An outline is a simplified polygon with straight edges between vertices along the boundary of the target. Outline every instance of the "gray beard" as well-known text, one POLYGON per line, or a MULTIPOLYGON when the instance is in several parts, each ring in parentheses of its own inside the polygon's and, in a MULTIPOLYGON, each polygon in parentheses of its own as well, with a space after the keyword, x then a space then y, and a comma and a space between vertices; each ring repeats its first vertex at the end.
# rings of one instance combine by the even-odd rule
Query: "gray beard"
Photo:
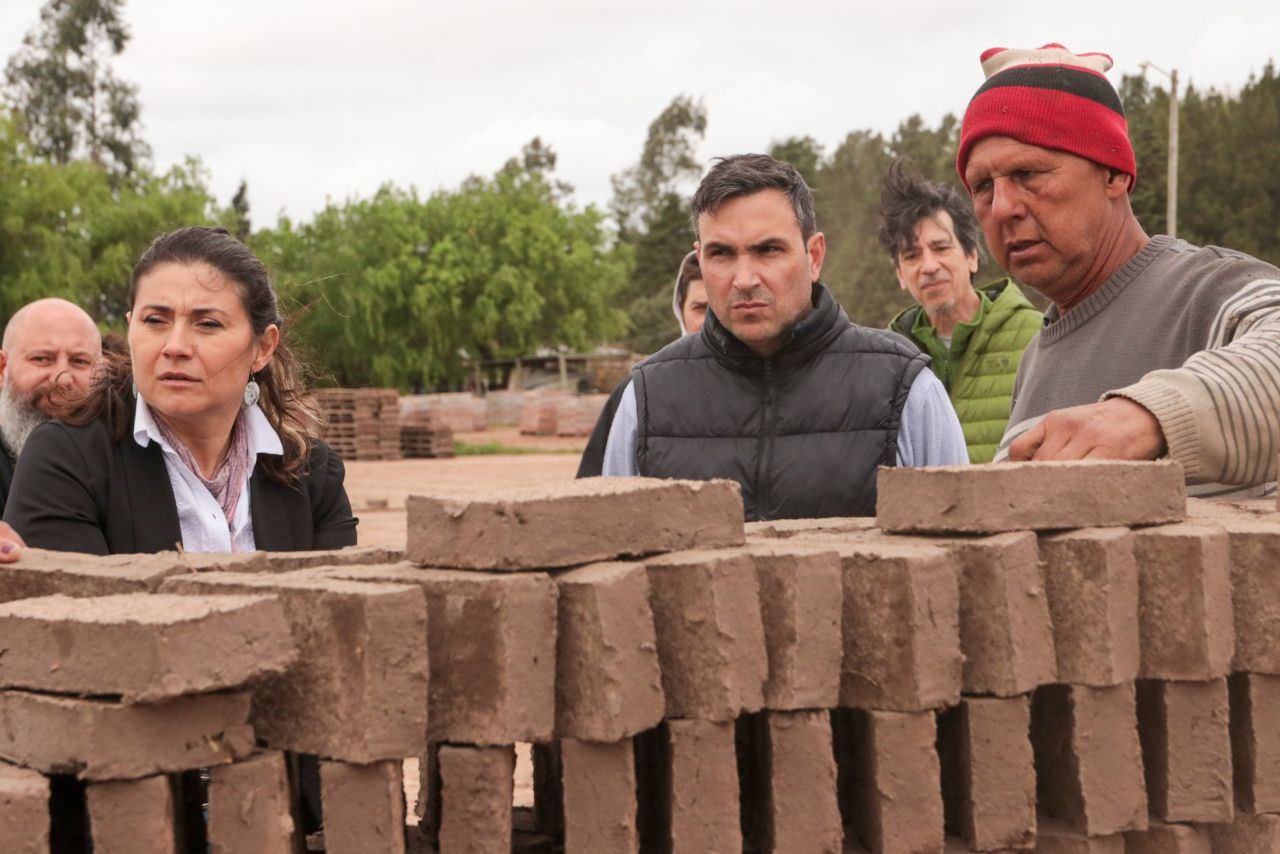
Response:
POLYGON ((12 390, 10 386, 4 384, 0 389, 0 437, 15 460, 18 456, 34 428, 49 420, 49 416, 35 406, 32 397, 24 398, 12 390))

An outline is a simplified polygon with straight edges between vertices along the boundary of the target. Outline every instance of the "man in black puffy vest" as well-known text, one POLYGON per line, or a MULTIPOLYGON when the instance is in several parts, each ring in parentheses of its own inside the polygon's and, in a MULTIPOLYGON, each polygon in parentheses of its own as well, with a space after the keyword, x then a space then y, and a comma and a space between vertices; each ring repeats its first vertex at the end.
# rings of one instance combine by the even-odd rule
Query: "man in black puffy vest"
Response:
POLYGON ((747 519, 874 515, 876 468, 881 465, 919 466, 966 463, 968 459, 961 428, 941 383, 926 367, 929 359, 898 334, 853 325, 819 278, 825 254, 825 237, 816 227, 811 191, 793 166, 764 155, 740 155, 718 160, 704 178, 691 203, 696 247, 710 304, 701 333, 680 338, 637 366, 619 405, 605 451, 604 474, 696 479, 729 478, 741 484, 747 519))

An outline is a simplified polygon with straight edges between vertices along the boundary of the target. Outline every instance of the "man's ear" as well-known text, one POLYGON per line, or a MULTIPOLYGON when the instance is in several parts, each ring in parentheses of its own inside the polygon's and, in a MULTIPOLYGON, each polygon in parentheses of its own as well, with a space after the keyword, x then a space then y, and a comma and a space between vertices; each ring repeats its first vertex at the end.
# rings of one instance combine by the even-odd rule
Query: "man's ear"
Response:
POLYGON ((817 282, 820 278, 826 250, 825 235, 821 232, 816 232, 809 239, 806 245, 806 251, 809 261, 811 282, 817 282))
POLYGON ((1134 179, 1126 173, 1113 168, 1108 168, 1108 172, 1106 184, 1107 195, 1112 198, 1117 198, 1128 195, 1131 183, 1134 179))
POLYGON ((0 349, 0 386, 3 386, 4 382, 4 376, 7 365, 8 357, 6 352, 0 349))
POLYGON ((895 259, 892 263, 892 268, 901 291, 907 292, 908 290, 906 279, 903 274, 900 266, 895 259))

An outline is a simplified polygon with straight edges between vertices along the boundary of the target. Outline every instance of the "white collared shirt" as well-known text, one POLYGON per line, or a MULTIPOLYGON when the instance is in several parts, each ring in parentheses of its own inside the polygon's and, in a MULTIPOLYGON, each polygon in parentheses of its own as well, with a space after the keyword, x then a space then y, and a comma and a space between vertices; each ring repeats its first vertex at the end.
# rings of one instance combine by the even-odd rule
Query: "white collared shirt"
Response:
POLYGON ((248 451, 251 463, 246 472, 242 492, 229 527, 221 505, 195 474, 184 465, 177 453, 161 436, 149 406, 139 397, 133 427, 133 436, 138 445, 145 448, 152 442, 159 444, 176 502, 184 551, 196 553, 241 551, 254 551, 255 542, 250 509, 250 493, 248 483, 260 454, 283 455, 283 447, 279 437, 257 404, 249 409, 246 420, 248 451))

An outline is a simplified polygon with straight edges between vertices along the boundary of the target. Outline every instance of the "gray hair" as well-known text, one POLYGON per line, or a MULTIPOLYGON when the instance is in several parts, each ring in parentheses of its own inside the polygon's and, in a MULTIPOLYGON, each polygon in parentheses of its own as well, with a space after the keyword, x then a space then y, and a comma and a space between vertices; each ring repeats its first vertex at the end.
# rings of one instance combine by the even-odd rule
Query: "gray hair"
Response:
POLYGON ((788 196, 805 242, 817 232, 815 208, 812 192, 797 169, 789 163, 763 154, 742 154, 717 159, 702 180, 691 202, 692 224, 696 235, 698 231, 698 217, 704 213, 714 215, 725 202, 771 189, 781 190, 788 196))

